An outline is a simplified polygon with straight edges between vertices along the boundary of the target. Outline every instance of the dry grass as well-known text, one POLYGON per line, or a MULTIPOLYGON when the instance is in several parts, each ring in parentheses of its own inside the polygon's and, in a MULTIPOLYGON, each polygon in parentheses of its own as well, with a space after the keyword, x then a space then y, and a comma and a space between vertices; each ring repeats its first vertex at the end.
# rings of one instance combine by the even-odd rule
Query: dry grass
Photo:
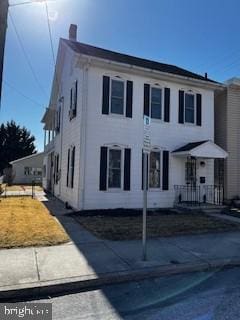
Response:
MULTIPOLYGON (((32 186, 30 185, 14 185, 8 186, 7 184, 7 191, 30 191, 32 190, 32 186)), ((43 191, 42 187, 37 185, 33 188, 35 188, 35 191, 43 191)), ((2 187, 5 192, 5 190, 6 184, 2 184, 2 187)))
MULTIPOLYGON (((147 233, 149 238, 191 234, 197 234, 213 232, 219 232, 240 230, 240 225, 235 223, 214 218, 200 213, 198 214, 181 214, 171 213, 169 214, 159 214, 148 216, 147 223, 147 233)), ((142 233, 142 218, 140 215, 136 216, 113 216, 99 215, 93 216, 75 215, 75 217, 80 224, 95 235, 100 238, 111 240, 126 240, 141 239, 142 233)))
POLYGON ((43 204, 37 200, 24 197, 10 197, 12 198, 0 199, 0 248, 24 247, 31 246, 56 245, 70 240, 62 227, 49 212, 43 204))

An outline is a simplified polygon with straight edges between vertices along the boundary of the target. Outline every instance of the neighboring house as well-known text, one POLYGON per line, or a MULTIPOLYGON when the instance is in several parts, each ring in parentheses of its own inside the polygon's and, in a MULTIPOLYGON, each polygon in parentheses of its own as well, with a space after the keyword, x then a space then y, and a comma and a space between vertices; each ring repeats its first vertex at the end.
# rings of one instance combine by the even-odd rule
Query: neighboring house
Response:
POLYGON ((213 202, 214 168, 214 159, 227 157, 227 153, 214 143, 214 91, 223 89, 222 85, 209 79, 178 67, 147 60, 87 45, 76 41, 76 26, 70 25, 70 40, 60 39, 57 61, 50 102, 42 120, 45 131, 45 156, 46 176, 43 180, 44 187, 76 209, 125 208, 142 208, 142 159, 143 137, 143 115, 151 116, 151 151, 148 163, 148 208, 172 207, 176 201, 187 201, 189 196, 192 202, 213 202))
POLYGON ((44 153, 37 153, 13 161, 9 163, 12 165, 12 166, 14 178, 13 183, 16 184, 31 184, 33 180, 37 183, 42 183, 42 177, 43 163, 44 153))
POLYGON ((225 185, 225 199, 231 199, 237 196, 240 197, 240 79, 234 78, 227 81, 224 91, 216 92, 215 99, 216 112, 215 113, 215 138, 217 143, 226 150, 228 151, 229 155, 228 159, 225 163, 225 173, 224 177, 225 185))

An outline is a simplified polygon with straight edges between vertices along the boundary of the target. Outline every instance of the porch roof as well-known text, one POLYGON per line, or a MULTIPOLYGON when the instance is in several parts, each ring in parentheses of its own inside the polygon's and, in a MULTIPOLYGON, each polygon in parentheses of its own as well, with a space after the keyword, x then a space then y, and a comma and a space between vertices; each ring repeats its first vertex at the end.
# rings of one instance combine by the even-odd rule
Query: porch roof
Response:
POLYGON ((55 110, 51 108, 46 108, 46 110, 41 121, 41 122, 45 124, 44 126, 44 130, 53 130, 54 128, 54 124, 55 110))
POLYGON ((186 144, 179 148, 171 152, 175 156, 190 156, 199 158, 220 159, 224 159, 228 157, 228 153, 223 149, 210 140, 206 140, 202 141, 193 142, 186 144))

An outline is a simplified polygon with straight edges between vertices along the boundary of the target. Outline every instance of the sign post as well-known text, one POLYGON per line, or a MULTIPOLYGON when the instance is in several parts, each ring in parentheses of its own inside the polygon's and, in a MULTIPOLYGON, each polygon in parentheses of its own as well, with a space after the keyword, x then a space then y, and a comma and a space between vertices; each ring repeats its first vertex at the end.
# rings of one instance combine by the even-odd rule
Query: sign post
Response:
POLYGON ((142 257, 143 261, 147 261, 146 238, 147 233, 146 230, 147 208, 147 188, 148 162, 148 155, 150 152, 151 147, 150 134, 149 135, 150 127, 150 117, 146 116, 144 116, 144 129, 143 150, 143 226, 142 235, 143 255, 142 257))

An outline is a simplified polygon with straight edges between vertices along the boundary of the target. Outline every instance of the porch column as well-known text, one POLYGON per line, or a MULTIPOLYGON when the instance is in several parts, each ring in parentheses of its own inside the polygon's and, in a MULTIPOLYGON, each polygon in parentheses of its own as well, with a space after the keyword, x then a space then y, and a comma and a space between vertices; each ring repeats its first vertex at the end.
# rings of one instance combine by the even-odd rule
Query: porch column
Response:
POLYGON ((46 130, 44 128, 44 148, 46 145, 46 130))

